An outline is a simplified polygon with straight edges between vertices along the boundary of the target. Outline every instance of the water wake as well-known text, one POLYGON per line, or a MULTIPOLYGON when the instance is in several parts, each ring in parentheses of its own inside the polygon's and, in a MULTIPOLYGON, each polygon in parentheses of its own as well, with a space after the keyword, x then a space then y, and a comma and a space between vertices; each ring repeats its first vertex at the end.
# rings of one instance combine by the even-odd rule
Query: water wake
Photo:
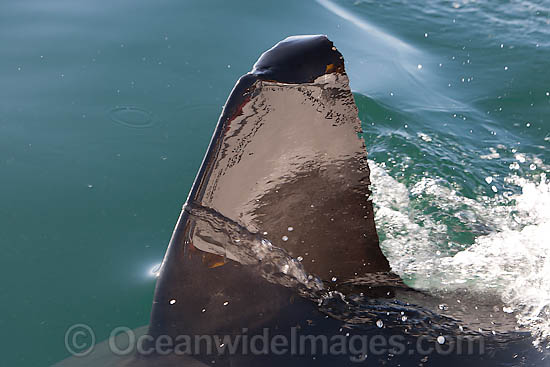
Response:
POLYGON ((524 178, 515 174, 514 167, 510 168, 513 173, 504 180, 507 184, 516 186, 522 191, 517 194, 507 192, 490 197, 483 196, 473 199, 463 196, 436 178, 424 177, 409 187, 391 177, 384 169, 384 165, 370 161, 371 177, 373 184, 376 223, 383 240, 381 245, 392 266, 392 270, 399 274, 413 287, 430 291, 446 291, 464 288, 499 296, 506 305, 503 312, 516 313, 518 324, 529 328, 535 338, 535 344, 540 347, 550 347, 550 261, 550 210, 550 184, 544 172, 535 178, 524 178), (454 230, 463 230, 465 225, 476 236, 472 243, 449 241, 454 230))

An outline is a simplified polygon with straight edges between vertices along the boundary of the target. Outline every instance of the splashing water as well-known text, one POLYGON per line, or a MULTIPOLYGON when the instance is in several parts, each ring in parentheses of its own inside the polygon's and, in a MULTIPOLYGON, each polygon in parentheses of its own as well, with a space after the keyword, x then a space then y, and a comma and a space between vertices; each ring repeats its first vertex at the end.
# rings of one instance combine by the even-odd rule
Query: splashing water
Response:
POLYGON ((232 220, 212 209, 188 202, 185 206, 185 211, 189 214, 195 223, 195 229, 197 237, 214 246, 209 249, 212 252, 245 265, 256 266, 264 278, 271 282, 294 288, 304 295, 311 295, 323 289, 323 284, 321 280, 308 274, 299 260, 293 258, 285 250, 272 245, 270 241, 257 233, 253 233, 232 220))
MULTIPOLYGON (((381 235, 381 245, 391 264, 393 270, 401 276, 413 287, 429 291, 448 290, 464 288, 495 294, 507 305, 503 311, 516 313, 518 325, 529 327, 535 339, 535 344, 540 347, 550 347, 550 240, 550 184, 545 173, 529 178, 520 177, 514 174, 505 178, 506 183, 522 190, 516 194, 506 191, 493 197, 481 196, 473 199, 460 195, 458 191, 436 178, 423 177, 409 187, 390 176, 385 169, 385 165, 370 161, 377 227, 381 235), (472 243, 450 241, 453 231, 463 230, 464 226, 476 235, 472 243), (437 210, 419 210, 421 203, 437 210)), ((539 164, 546 170, 540 159, 539 164)))

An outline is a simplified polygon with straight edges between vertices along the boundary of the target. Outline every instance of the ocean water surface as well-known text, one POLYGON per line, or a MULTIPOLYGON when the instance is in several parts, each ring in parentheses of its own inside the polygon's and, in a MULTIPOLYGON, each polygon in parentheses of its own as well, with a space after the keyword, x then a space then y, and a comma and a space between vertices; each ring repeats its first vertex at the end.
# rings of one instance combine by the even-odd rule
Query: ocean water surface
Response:
POLYGON ((247 1, 109 1, 26 0, 0 3, 0 167, 2 187, 0 195, 2 297, 0 323, 4 366, 46 366, 70 356, 63 343, 66 329, 76 323, 86 323, 94 329, 98 341, 106 339, 115 326, 139 327, 148 323, 155 280, 153 268, 162 260, 173 227, 202 159, 222 107, 237 78, 248 71, 261 52, 292 34, 327 34, 343 54, 363 126, 371 166, 377 226, 383 250, 395 271, 413 287, 429 291, 466 287, 503 300, 507 311, 518 313, 518 326, 527 327, 542 357, 550 344, 550 201, 549 170, 550 118, 550 1, 429 1, 424 2, 339 0, 257 2, 247 1))

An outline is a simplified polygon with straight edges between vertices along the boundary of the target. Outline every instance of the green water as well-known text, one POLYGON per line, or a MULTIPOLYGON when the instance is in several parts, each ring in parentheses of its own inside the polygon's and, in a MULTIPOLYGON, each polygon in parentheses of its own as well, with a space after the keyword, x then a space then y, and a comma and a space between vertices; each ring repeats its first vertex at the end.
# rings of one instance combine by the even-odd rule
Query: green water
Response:
MULTIPOLYGON (((0 1, 0 197, 2 301, 0 308, 2 364, 8 366, 44 366, 69 356, 64 346, 64 332, 71 324, 84 323, 92 326, 99 341, 105 339, 114 326, 137 327, 148 323, 154 284, 148 269, 161 261, 172 230, 205 151, 223 103, 238 77, 247 72, 261 52, 288 35, 326 33, 343 54, 364 125, 370 158, 381 164, 392 178, 409 187, 424 177, 434 177, 466 198, 492 197, 506 191, 517 194, 521 189, 504 181, 516 159, 514 149, 528 158, 514 174, 532 181, 538 179, 549 159, 550 121, 550 5, 549 1, 407 2, 340 1, 335 3, 307 1, 116 1, 0 1), (493 148, 500 157, 486 160, 480 156, 491 154, 493 148), (491 186, 485 182, 488 176, 495 177, 491 186)), ((469 247, 478 235, 492 232, 492 227, 480 229, 456 217, 456 210, 439 207, 425 197, 412 200, 411 207, 448 227, 441 239, 469 247)))

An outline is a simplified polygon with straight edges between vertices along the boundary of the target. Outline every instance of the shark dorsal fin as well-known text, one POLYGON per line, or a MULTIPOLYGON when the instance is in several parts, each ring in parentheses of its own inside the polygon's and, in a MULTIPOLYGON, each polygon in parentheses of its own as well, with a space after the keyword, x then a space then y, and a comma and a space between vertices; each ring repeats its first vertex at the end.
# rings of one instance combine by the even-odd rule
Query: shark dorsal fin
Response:
POLYGON ((251 72, 238 81, 227 102, 168 248, 157 285, 151 323, 151 333, 211 332, 239 327, 255 327, 294 303, 292 313, 299 309, 289 288, 265 279, 267 265, 275 269, 271 274, 288 274, 296 282, 311 288, 312 274, 331 286, 365 274, 389 272, 389 264, 380 249, 374 223, 365 146, 361 136, 361 127, 341 55, 325 36, 298 36, 285 39, 262 55, 251 72))

